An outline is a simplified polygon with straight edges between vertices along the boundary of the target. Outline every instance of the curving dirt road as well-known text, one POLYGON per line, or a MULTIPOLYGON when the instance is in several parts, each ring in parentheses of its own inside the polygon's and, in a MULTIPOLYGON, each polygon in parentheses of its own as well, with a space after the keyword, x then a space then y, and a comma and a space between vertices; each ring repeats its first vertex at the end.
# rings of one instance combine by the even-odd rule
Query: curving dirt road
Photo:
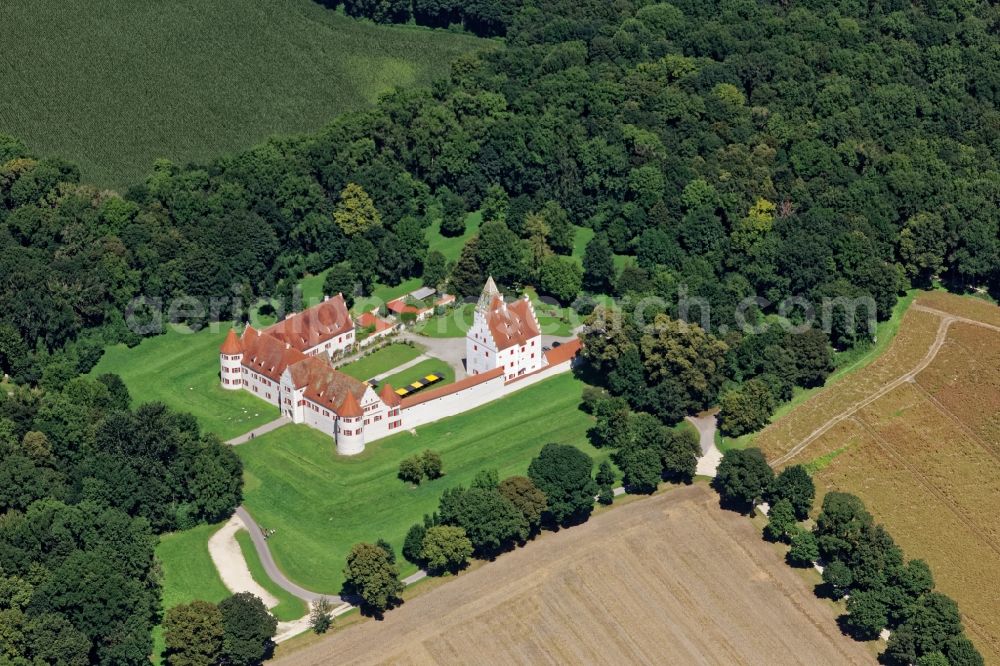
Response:
POLYGON ((941 318, 934 341, 921 361, 909 371, 896 378, 862 400, 855 403, 816 429, 787 452, 771 461, 771 466, 776 467, 790 460, 838 423, 852 417, 856 412, 879 399, 905 383, 913 381, 917 375, 930 365, 946 341, 948 330, 952 323, 960 322, 1000 332, 1000 327, 976 320, 914 303, 910 308, 931 314, 941 318))
POLYGON ((918 306, 912 307, 927 311, 943 317, 939 325, 934 341, 921 361, 912 369, 883 386, 879 389, 865 398, 855 403, 820 426, 788 451, 770 462, 772 467, 776 467, 786 462, 794 457, 809 445, 837 424, 849 418, 859 410, 881 398, 896 388, 907 382, 912 381, 915 376, 930 365, 945 342, 948 329, 952 323, 960 318, 940 312, 918 306))

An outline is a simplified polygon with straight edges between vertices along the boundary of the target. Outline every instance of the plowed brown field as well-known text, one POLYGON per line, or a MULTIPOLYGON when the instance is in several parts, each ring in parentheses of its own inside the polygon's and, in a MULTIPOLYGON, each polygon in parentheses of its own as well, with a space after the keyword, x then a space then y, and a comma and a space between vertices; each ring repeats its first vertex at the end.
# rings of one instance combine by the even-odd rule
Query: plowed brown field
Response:
POLYGON ((544 538, 388 612, 384 621, 360 623, 273 662, 290 665, 391 663, 410 664, 874 664, 873 651, 839 633, 833 607, 815 597, 810 582, 783 563, 774 546, 763 541, 758 530, 745 517, 718 509, 716 494, 701 484, 675 490, 598 515, 586 524, 544 538))
POLYGON ((990 663, 1000 664, 1000 516, 995 509, 1000 502, 1000 329, 1000 308, 983 302, 935 292, 918 296, 891 347, 877 362, 826 389, 762 432, 755 441, 770 458, 783 464, 812 463, 819 491, 840 490, 859 494, 879 521, 884 523, 909 556, 929 561, 940 589, 958 600, 970 636, 990 663))

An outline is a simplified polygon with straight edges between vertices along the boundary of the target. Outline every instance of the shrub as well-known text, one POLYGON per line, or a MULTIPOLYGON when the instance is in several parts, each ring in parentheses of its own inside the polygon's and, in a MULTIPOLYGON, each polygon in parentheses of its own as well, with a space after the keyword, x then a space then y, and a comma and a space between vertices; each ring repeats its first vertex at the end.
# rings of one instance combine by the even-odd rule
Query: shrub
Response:
POLYGON ((424 475, 423 466, 421 460, 416 456, 412 456, 402 460, 399 465, 398 476, 401 480, 413 483, 419 485, 424 475))

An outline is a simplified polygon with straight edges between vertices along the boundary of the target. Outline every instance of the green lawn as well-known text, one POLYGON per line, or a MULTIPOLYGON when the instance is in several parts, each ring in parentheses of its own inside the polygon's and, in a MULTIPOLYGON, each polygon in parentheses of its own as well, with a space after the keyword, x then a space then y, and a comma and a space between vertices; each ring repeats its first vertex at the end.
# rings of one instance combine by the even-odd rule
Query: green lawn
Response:
MULTIPOLYGON (((236 448, 245 465, 245 505, 260 523, 278 529, 268 542, 279 566, 291 579, 312 590, 334 594, 340 590, 344 560, 353 543, 385 537, 400 551, 408 527, 436 508, 439 496, 445 488, 469 481, 479 469, 496 468, 501 477, 525 473, 530 461, 547 441, 575 444, 598 461, 607 458, 607 452, 595 450, 585 437, 593 419, 578 409, 583 384, 568 373, 524 389, 504 399, 463 414, 419 428, 415 436, 407 432, 370 444, 365 453, 351 458, 337 457, 331 438, 305 426, 289 425, 236 448), (442 455, 445 477, 414 488, 395 477, 401 459, 429 447, 442 455)), ((402 562, 404 576, 416 568, 402 562)))
MULTIPOLYGON (((163 574, 162 583, 162 607, 164 611, 178 604, 187 603, 197 599, 217 603, 231 594, 223 584, 208 551, 208 540, 224 523, 212 525, 200 525, 192 529, 162 535, 155 552, 161 564, 163 574)), ((154 661, 158 663, 164 647, 162 626, 154 628, 154 661)))
POLYGON ((243 391, 230 391, 221 388, 219 377, 219 348, 229 328, 229 324, 222 324, 214 332, 210 327, 193 334, 185 329, 171 330, 160 336, 145 339, 136 347, 131 349, 121 344, 109 347, 91 374, 113 373, 121 376, 131 392, 133 405, 154 401, 159 401, 179 411, 192 413, 204 429, 216 433, 224 439, 232 438, 278 417, 277 408, 243 391))
POLYGON ((413 331, 419 334, 435 338, 460 338, 465 336, 473 321, 475 308, 475 303, 468 303, 452 309, 441 316, 430 318, 416 325, 413 331))
POLYGON ((454 371, 449 364, 437 359, 428 359, 398 373, 392 375, 379 382, 380 386, 387 382, 395 389, 406 386, 412 382, 432 373, 443 379, 433 386, 439 386, 455 382, 454 371))
POLYGON ((464 34, 406 26, 381 26, 347 17, 312 0, 271 0, 264 2, 181 0, 162 2, 107 0, 84 5, 57 0, 0 3, 0 79, 4 84, 0 102, 0 131, 20 137, 36 152, 67 158, 81 165, 85 181, 118 188, 142 181, 157 158, 166 157, 178 163, 203 161, 246 148, 276 134, 289 134, 318 129, 338 114, 372 105, 380 95, 398 86, 423 85, 448 73, 448 64, 456 55, 480 48, 495 48, 497 43, 464 34))
POLYGON ((392 344, 358 360, 337 368, 342 372, 355 378, 364 381, 391 370, 402 364, 412 360, 421 354, 421 351, 410 345, 400 344, 392 344))
POLYGON ((462 249, 467 241, 477 232, 482 220, 482 213, 478 211, 467 214, 465 231, 461 236, 451 237, 443 236, 440 232, 441 220, 437 220, 425 230, 425 235, 429 244, 429 250, 435 250, 441 252, 448 261, 457 261, 462 249))
POLYGON ((572 256, 575 259, 582 265, 582 260, 586 246, 595 234, 594 230, 588 227, 582 227, 576 226, 575 232, 572 256))
POLYGON ((288 592, 273 582, 264 570, 249 533, 242 529, 236 532, 235 536, 246 561, 252 577, 258 584, 279 600, 279 604, 269 611, 280 621, 291 621, 299 619, 308 613, 306 605, 302 600, 288 592))

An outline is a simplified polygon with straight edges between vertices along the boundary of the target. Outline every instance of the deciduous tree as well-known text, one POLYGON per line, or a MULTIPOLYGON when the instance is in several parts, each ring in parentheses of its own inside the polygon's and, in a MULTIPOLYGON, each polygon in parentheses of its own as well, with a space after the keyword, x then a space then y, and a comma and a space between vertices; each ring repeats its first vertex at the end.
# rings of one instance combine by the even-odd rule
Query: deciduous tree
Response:
POLYGON ((464 567, 473 552, 472 542, 467 537, 464 529, 458 526, 440 525, 428 529, 423 540, 422 553, 428 569, 434 572, 455 572, 464 567))
POLYGON ((277 626, 277 621, 270 613, 260 598, 248 592, 239 592, 225 599, 219 604, 224 631, 222 653, 224 663, 236 666, 253 666, 262 663, 271 653, 274 647, 273 640, 277 626))
POLYGON ((392 563, 384 549, 375 544, 359 543, 354 545, 348 555, 344 575, 345 581, 344 585, 346 593, 358 597, 366 611, 379 615, 396 603, 404 587, 399 578, 398 568, 392 563))
POLYGON ((196 600, 188 604, 181 604, 168 609, 164 617, 165 660, 171 666, 215 666, 222 656, 224 629, 222 612, 217 605, 204 601, 196 600))

